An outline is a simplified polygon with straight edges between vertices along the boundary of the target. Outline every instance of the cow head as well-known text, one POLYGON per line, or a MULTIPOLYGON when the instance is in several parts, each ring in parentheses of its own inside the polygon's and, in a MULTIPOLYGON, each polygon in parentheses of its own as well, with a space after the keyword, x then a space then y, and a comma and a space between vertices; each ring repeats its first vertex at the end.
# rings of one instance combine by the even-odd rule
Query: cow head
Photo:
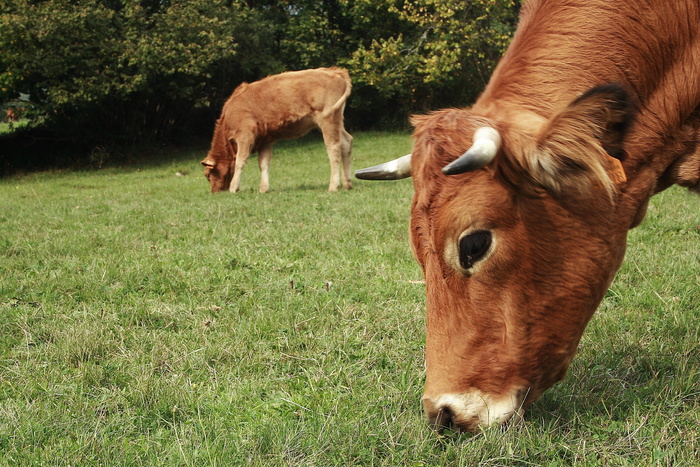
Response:
POLYGON ((237 148, 236 141, 232 138, 227 137, 224 127, 223 119, 220 118, 216 124, 213 138, 211 148, 206 158, 199 162, 204 168, 204 174, 210 184, 211 193, 229 190, 230 185, 234 174, 237 148))
POLYGON ((210 184, 211 193, 214 193, 228 190, 234 173, 234 162, 223 159, 215 160, 209 156, 200 162, 204 168, 204 174, 210 184))
POLYGON ((435 427, 472 431, 510 419, 564 376, 586 324, 603 297, 624 255, 627 227, 615 221, 616 200, 621 179, 619 160, 610 157, 622 154, 622 139, 635 111, 622 87, 611 85, 589 91, 549 120, 527 112, 484 110, 447 110, 414 119, 414 149, 411 156, 356 173, 359 178, 391 178, 388 172, 413 176, 415 191, 411 210, 410 237, 413 252, 424 273, 427 297, 426 384, 423 399, 426 414, 435 427))

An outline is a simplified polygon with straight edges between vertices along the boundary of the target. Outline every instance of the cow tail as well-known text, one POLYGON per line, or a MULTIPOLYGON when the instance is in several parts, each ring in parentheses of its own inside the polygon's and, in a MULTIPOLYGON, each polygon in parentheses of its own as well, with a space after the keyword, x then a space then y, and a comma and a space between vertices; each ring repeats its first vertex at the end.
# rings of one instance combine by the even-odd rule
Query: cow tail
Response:
POLYGON ((343 94, 339 99, 332 107, 332 111, 335 112, 342 108, 349 96, 351 92, 352 88, 352 82, 350 78, 349 73, 344 69, 335 69, 343 79, 345 83, 345 90, 343 94))

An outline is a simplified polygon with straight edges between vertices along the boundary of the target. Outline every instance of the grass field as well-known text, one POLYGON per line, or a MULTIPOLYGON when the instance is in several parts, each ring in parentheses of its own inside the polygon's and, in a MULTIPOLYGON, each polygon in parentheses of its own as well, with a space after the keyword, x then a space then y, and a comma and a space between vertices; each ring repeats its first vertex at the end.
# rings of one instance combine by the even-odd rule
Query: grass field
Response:
POLYGON ((24 127, 28 125, 30 121, 27 119, 21 119, 16 122, 5 122, 0 120, 0 135, 4 133, 9 133, 20 128, 24 127))
MULTIPOLYGON (((421 272, 411 257, 407 234, 412 182, 356 182, 353 191, 327 194, 329 168, 321 140, 315 136, 277 146, 271 169, 271 193, 259 195, 256 160, 245 169, 241 193, 210 195, 199 164, 207 149, 183 149, 143 165, 86 172, 39 173, 0 180, 0 465, 567 465, 700 465, 700 200, 676 187, 654 198, 643 225, 630 233, 627 259, 586 333, 567 377, 528 410, 524 423, 476 435, 439 435, 429 429, 419 406, 423 387, 424 295, 421 272)), ((411 140, 404 134, 355 134, 354 169, 409 152, 411 140)))

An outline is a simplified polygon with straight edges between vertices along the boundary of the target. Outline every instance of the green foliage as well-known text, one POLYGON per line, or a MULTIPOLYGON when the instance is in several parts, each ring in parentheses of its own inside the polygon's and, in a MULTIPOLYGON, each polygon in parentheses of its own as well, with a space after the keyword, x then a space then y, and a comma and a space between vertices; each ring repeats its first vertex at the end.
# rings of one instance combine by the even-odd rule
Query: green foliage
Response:
POLYGON ((81 7, 68 2, 44 2, 36 4, 20 0, 12 4, 12 10, 3 14, 0 25, 4 32, 1 39, 3 72, 0 76, 4 98, 15 97, 18 91, 32 91, 34 100, 50 102, 51 106, 46 108, 46 113, 52 113, 64 106, 100 98, 109 88, 120 81, 115 69, 107 67, 101 73, 96 71, 105 64, 104 56, 112 56, 118 52, 119 42, 113 31, 118 27, 114 13, 95 2, 86 2, 81 7))
POLYGON ((520 2, 516 0, 473 0, 455 3, 449 0, 322 0, 304 0, 291 2, 276 2, 267 10, 277 32, 277 52, 288 70, 337 64, 349 69, 354 83, 353 97, 349 105, 351 123, 399 121, 405 125, 409 112, 430 110, 436 107, 466 105, 480 92, 498 58, 506 48, 515 27, 520 2))
POLYGON ((350 127, 373 128, 393 123, 406 127, 409 113, 444 106, 466 105, 479 91, 514 29, 518 0, 472 0, 457 3, 447 0, 288 0, 196 0, 185 2, 142 0, 6 0, 0 7, 0 104, 25 95, 31 100, 31 111, 26 112, 34 126, 50 130, 39 137, 63 141, 90 151, 97 146, 152 140, 162 141, 195 134, 208 137, 221 106, 237 84, 282 71, 336 65, 348 68, 355 83, 347 114, 350 127))
MULTIPOLYGON (((149 6, 133 1, 118 2, 49 0, 40 2, 14 0, 5 7, 0 24, 4 32, 0 39, 1 59, 0 88, 5 101, 21 92, 29 95, 46 125, 58 127, 69 138, 81 139, 95 131, 109 132, 111 127, 131 139, 167 133, 183 122, 198 108, 208 108, 219 101, 229 83, 221 83, 222 72, 236 66, 238 46, 256 40, 250 33, 255 29, 263 29, 257 14, 239 1, 196 1, 176 3, 159 2, 149 6)), ((251 73, 260 63, 254 62, 241 69, 251 73)))
POLYGON ((414 103, 412 107, 436 105, 436 96, 449 93, 449 102, 437 102, 443 105, 463 105, 481 89, 497 59, 505 49, 514 30, 519 2, 512 0, 473 0, 462 2, 455 2, 447 0, 418 0, 411 2, 396 0, 383 0, 383 8, 397 16, 404 25, 400 32, 372 38, 371 42, 360 47, 354 52, 348 63, 355 72, 356 82, 376 87, 382 96, 399 96, 414 103))

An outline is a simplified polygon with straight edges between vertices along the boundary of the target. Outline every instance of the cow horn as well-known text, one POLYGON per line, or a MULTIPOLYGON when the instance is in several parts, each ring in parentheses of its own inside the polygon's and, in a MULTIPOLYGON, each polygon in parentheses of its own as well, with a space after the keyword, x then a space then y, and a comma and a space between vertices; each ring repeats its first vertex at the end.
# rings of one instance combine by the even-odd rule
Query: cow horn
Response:
POLYGON ((382 164, 367 168, 357 170, 355 173, 355 177, 359 179, 374 180, 396 180, 411 177, 411 154, 408 154, 399 158, 382 164))
POLYGON ((208 167, 213 167, 215 166, 215 162, 213 160, 209 159, 205 159, 200 162, 203 166, 208 167))
POLYGON ((496 129, 489 127, 479 127, 474 134, 473 145, 464 154, 454 161, 443 168, 442 171, 445 175, 455 175, 482 168, 489 164, 495 157, 501 145, 501 137, 496 129))

